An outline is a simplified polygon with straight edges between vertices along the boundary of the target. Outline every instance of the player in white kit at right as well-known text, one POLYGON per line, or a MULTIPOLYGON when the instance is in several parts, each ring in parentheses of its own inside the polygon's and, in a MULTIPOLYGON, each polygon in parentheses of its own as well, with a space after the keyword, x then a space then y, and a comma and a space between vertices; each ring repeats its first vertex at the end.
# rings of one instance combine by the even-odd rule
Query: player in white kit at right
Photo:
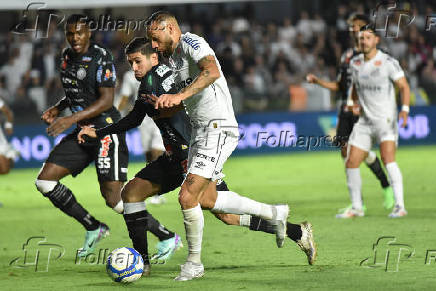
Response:
POLYGON ((351 60, 351 64, 353 87, 351 95, 353 100, 349 100, 350 106, 358 100, 362 109, 361 117, 353 129, 349 141, 350 148, 346 164, 347 183, 353 207, 347 211, 336 216, 338 218, 349 218, 359 216, 365 216, 362 207, 361 187, 362 183, 360 173, 359 166, 373 146, 373 142, 379 143, 381 158, 387 170, 394 193, 396 204, 389 217, 396 218, 408 215, 404 205, 402 175, 395 159, 396 147, 398 143, 398 119, 402 120, 402 126, 406 127, 409 111, 410 89, 402 69, 397 61, 387 54, 377 49, 379 38, 372 24, 362 28, 358 38, 363 53, 356 56, 351 60), (402 108, 397 119, 397 109, 394 84, 398 86, 402 99, 402 108))
POLYGON ((238 125, 233 112, 231 97, 219 64, 214 52, 203 38, 191 33, 182 34, 174 16, 167 12, 156 12, 147 20, 147 33, 153 48, 158 50, 163 56, 169 59, 169 65, 174 73, 175 81, 180 91, 176 94, 163 94, 158 98, 151 96, 156 108, 173 108, 183 102, 186 111, 191 121, 192 129, 187 169, 187 176, 181 187, 179 198, 183 214, 189 253, 186 263, 182 265, 180 275, 174 279, 181 282, 204 276, 204 268, 200 258, 204 218, 199 202, 205 192, 210 192, 217 197, 215 205, 212 211, 225 213, 242 214, 254 214, 264 219, 274 221, 276 225, 276 238, 278 246, 282 246, 286 231, 286 221, 289 214, 289 207, 285 205, 270 205, 251 200, 230 191, 216 193, 216 182, 223 177, 222 169, 225 162, 237 145, 239 136, 238 125))

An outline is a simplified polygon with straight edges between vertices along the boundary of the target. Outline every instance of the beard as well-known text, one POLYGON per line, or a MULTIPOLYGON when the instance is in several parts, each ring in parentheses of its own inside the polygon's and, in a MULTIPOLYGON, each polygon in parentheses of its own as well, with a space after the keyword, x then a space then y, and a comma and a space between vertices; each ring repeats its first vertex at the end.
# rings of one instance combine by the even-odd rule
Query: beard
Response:
POLYGON ((162 54, 165 58, 169 58, 173 53, 173 49, 172 49, 174 41, 169 37, 168 38, 165 45, 163 52, 162 50, 162 54))

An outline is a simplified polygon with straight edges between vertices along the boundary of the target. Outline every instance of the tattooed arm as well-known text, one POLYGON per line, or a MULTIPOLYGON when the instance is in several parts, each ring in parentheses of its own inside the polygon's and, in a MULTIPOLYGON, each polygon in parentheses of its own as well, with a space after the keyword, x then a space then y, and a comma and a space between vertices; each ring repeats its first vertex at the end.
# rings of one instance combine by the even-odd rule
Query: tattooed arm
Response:
POLYGON ((220 73, 214 56, 208 55, 201 59, 198 63, 198 65, 201 71, 198 77, 188 86, 183 89, 180 93, 182 100, 184 100, 198 93, 216 81, 220 77, 220 73))

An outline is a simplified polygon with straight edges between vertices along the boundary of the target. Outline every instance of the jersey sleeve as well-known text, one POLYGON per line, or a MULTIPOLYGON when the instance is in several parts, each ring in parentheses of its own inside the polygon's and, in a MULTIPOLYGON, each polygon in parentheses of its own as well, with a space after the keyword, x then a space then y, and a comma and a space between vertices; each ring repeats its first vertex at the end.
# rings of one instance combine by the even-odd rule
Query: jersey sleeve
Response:
POLYGON ((388 73, 390 80, 394 82, 405 76, 404 72, 399 64, 400 63, 396 60, 390 57, 388 57, 386 63, 386 65, 388 73))
POLYGON ((115 87, 116 81, 116 72, 114 63, 112 55, 105 49, 101 48, 101 52, 99 55, 97 63, 97 68, 96 79, 97 87, 111 87, 111 88, 115 87))
POLYGON ((182 39, 183 45, 184 50, 188 53, 193 60, 197 63, 203 58, 209 55, 215 56, 214 52, 207 42, 203 38, 198 36, 194 34, 185 34, 182 39))
POLYGON ((0 108, 4 108, 2 107, 6 104, 5 103, 0 97, 0 108))

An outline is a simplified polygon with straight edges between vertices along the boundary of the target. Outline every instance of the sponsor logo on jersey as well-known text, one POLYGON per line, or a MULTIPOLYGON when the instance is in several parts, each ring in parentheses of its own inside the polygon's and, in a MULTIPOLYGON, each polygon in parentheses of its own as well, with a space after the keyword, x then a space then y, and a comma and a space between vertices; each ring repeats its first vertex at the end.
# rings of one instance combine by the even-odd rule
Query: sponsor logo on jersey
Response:
POLYGON ((195 50, 198 50, 200 47, 199 41, 187 36, 186 36, 181 39, 195 50))
POLYGON ((113 122, 112 118, 111 117, 107 117, 106 120, 107 123, 112 124, 113 122))
POLYGON ((112 144, 112 140, 109 134, 102 139, 101 140, 101 146, 99 154, 99 157, 107 157, 109 154, 109 150, 111 142, 112 144))
POLYGON ((170 71, 170 68, 164 65, 161 65, 157 67, 156 72, 160 77, 163 77, 166 73, 170 71))
POLYGON ((374 64, 376 67, 381 66, 382 62, 383 61, 378 60, 374 62, 374 64))
POLYGON ((195 163, 197 164, 193 167, 201 169, 205 167, 207 165, 201 161, 195 163))
POLYGON ((200 158, 213 162, 215 161, 215 157, 210 157, 206 155, 199 153, 198 154, 197 152, 196 157, 200 158))
POLYGON ((102 68, 101 64, 98 68, 97 72, 96 77, 98 83, 101 83, 102 79, 101 81, 102 73, 102 68))
POLYGON ((86 71, 85 69, 81 67, 81 68, 78 69, 77 74, 76 74, 78 79, 81 80, 83 80, 86 76, 86 71))
POLYGON ((184 88, 188 86, 192 83, 193 79, 191 78, 187 78, 189 79, 184 80, 177 84, 176 83, 176 87, 177 91, 179 91, 184 88))
POLYGON ((92 58, 88 56, 83 56, 82 59, 82 61, 87 62, 93 61, 92 60, 92 58))
POLYGON ((168 76, 162 83, 162 86, 166 93, 167 92, 172 88, 172 87, 174 83, 174 75, 172 75, 168 76))
POLYGON ((356 66, 360 66, 361 65, 361 61, 359 60, 355 60, 354 63, 356 66))

